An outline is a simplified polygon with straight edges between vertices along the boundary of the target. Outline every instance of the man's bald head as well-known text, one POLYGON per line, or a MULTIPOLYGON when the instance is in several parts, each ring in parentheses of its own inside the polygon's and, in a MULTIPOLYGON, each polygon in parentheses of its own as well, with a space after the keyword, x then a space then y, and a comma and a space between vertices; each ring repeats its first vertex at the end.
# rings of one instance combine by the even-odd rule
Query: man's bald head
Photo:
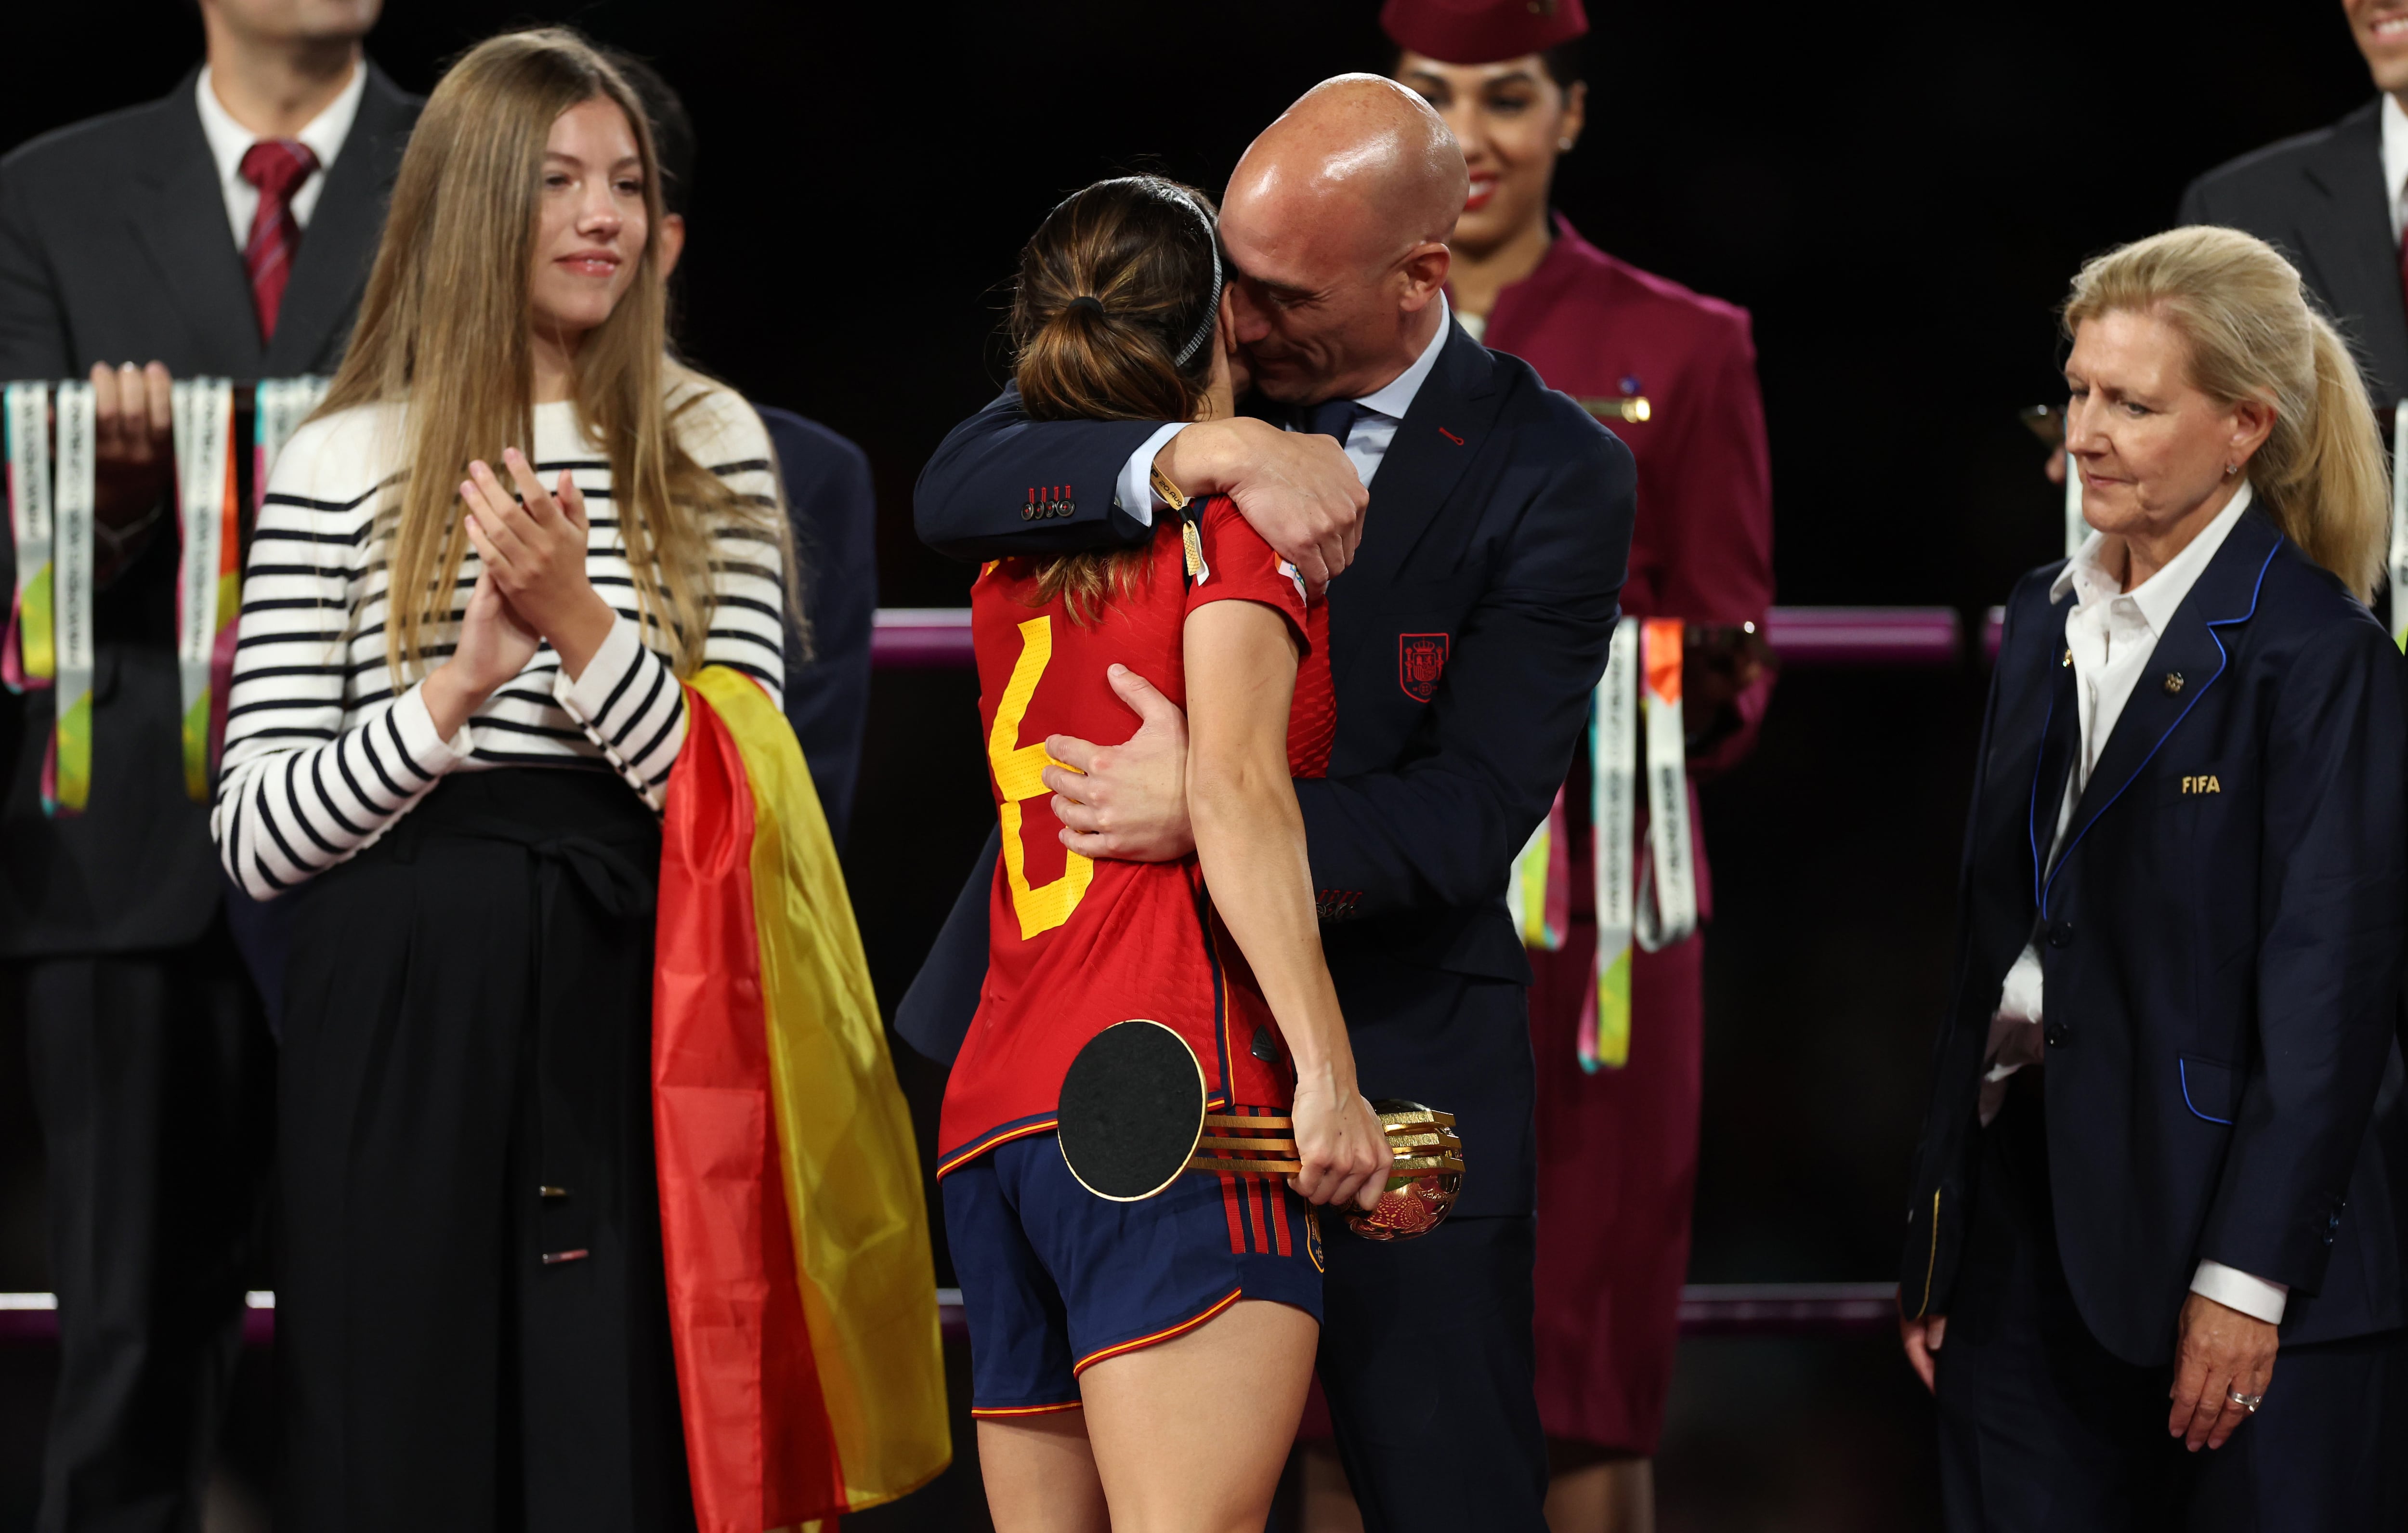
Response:
POLYGON ((1445 247, 1469 192, 1464 154, 1442 120, 1418 94, 1383 77, 1357 74, 1327 79, 1303 95, 1251 144, 1232 176, 1222 207, 1221 231, 1239 273, 1239 332, 1259 388, 1272 398, 1299 404, 1371 393, 1405 369, 1436 332, 1437 299, 1449 262, 1445 247))
POLYGON ((1370 248, 1372 259, 1389 259, 1413 244, 1448 239, 1468 194, 1468 173, 1461 149, 1442 120, 1420 95, 1383 77, 1355 73, 1323 81, 1301 97, 1253 142, 1232 175, 1225 203, 1250 222, 1258 214, 1301 229, 1317 227, 1354 236, 1370 248))

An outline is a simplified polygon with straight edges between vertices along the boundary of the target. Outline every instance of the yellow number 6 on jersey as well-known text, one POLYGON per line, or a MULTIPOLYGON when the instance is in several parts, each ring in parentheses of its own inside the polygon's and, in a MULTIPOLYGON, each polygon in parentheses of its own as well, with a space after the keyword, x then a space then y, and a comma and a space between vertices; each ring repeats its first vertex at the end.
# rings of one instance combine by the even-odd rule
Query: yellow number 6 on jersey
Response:
POLYGON ((1093 877, 1092 860, 1067 850, 1064 874, 1044 885, 1032 888, 1027 881, 1021 801, 1050 795, 1039 774, 1049 762, 1042 741, 1022 746, 1017 738, 1034 694, 1051 658, 1051 615, 1019 623, 1023 645, 997 709, 988 742, 988 758, 999 791, 1002 852, 1013 907, 1024 940, 1065 924, 1084 895, 1093 877))

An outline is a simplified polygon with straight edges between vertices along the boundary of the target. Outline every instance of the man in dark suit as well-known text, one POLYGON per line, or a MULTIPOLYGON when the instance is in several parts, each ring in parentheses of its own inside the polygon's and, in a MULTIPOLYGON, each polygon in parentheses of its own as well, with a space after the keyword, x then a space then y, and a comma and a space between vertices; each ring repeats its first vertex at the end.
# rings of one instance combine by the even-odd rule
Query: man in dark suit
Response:
MULTIPOLYGON (((1507 868, 1555 795, 1606 655, 1632 531, 1635 469, 1625 447, 1515 358, 1484 351, 1451 320, 1442 290, 1468 176, 1455 139, 1422 100, 1387 80, 1355 75, 1317 86, 1257 139, 1233 174, 1221 222, 1254 418, 1225 423, 1028 423, 1010 392, 952 435, 923 474, 916 510, 924 540, 966 558, 1148 539, 1154 472, 1182 494, 1226 491, 1282 552, 1343 560, 1346 536, 1317 537, 1293 506, 1331 465, 1326 441, 1304 451, 1271 422, 1334 437, 1370 492, 1356 560, 1327 590, 1338 733, 1327 778, 1297 781, 1332 976, 1346 1012, 1365 1094, 1415 1099, 1456 1113, 1469 1170, 1452 1218, 1418 1240, 1360 1241, 1331 1219, 1320 1370, 1350 1479, 1371 1528, 1542 1528, 1546 1462, 1532 1385, 1533 1093, 1525 993, 1530 971, 1502 902, 1507 868)), ((1048 769, 1066 843, 1089 855, 1169 856, 1187 851, 1179 711, 1135 677, 1113 682, 1146 725, 1126 746, 1054 738, 1048 749, 1085 775, 1048 769)), ((992 850, 897 1019, 917 1047, 947 1058, 973 1010, 987 950, 983 898, 992 850)))
MULTIPOLYGON (((809 647, 788 645, 785 712, 803 750, 836 844, 843 848, 858 774, 868 698, 877 586, 874 495, 867 456, 858 446, 829 428, 788 409, 755 405, 776 451, 801 575, 797 604, 809 629, 809 647)), ((614 50, 607 55, 638 93, 651 121, 663 179, 664 219, 656 231, 666 271, 674 277, 684 251, 698 140, 679 93, 648 62, 614 50)))
POLYGON ((2401 102, 2408 88, 2408 11, 2397 0, 2343 0, 2353 36, 2382 94, 2329 127, 2275 143, 2210 171, 2188 185, 2176 222, 2237 227, 2272 243, 2292 260, 2325 308, 2353 342, 2376 405, 2387 407, 2408 391, 2408 304, 2403 304, 2402 208, 2408 186, 2408 116, 2401 102))
POLYGON ((0 807, 0 957, 22 997, 47 1161, 49 1242, 62 1346, 38 1528, 191 1529, 239 1340, 243 1293, 261 1225, 272 1122, 272 1056, 256 996, 232 942, 204 801, 188 798, 181 769, 174 590, 179 537, 170 515, 169 377, 209 373, 241 380, 331 372, 341 353, 379 236, 390 180, 419 107, 365 60, 360 41, 376 19, 378 0, 201 0, 208 63, 162 100, 46 135, 0 160, 0 380, 54 380, 91 372, 102 410, 93 786, 81 817, 47 818, 37 790, 51 707, 43 692, 0 704, 0 754, 9 775, 0 807))

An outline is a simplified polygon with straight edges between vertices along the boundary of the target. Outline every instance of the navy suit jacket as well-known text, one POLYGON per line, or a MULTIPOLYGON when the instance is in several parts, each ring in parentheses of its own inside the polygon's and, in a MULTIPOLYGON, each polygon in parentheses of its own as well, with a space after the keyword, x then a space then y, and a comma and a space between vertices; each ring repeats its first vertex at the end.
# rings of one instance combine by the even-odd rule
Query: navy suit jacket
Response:
POLYGON ((836 844, 843 848, 857 781, 870 683, 871 645, 878 590, 875 547, 875 504, 867 459, 858 446, 824 425, 780 408, 755 407, 776 451, 802 575, 797 603, 809 626, 811 654, 805 660, 790 637, 784 690, 785 710, 807 759, 836 844))
POLYGON ((2408 308, 2403 305, 2399 243, 2388 222, 2391 194, 2383 179, 2379 96, 2329 127, 2264 147, 2200 176, 2185 191, 2178 216, 2182 224, 2205 223, 2240 228, 2280 248, 2357 350, 2376 403, 2387 406, 2408 388, 2408 308))
POLYGON ((2075 672, 2065 662, 2064 623, 2074 600, 2048 595, 2061 563, 2027 575, 2012 596, 1985 719, 1960 887, 1961 944, 1909 1201, 1900 1304, 1908 1315, 1947 1313, 1967 1231, 1980 1131, 1975 1104, 1991 1019, 2009 967, 2037 932, 2043 962, 2047 1048, 2045 1110, 2057 1235, 2066 1279, 2086 1325, 2108 1350, 2137 1366, 2166 1363, 2196 1263, 2204 1258, 2289 1286, 2285 1341, 2327 1341, 2401 1324, 2399 1258, 2387 1175, 2369 1121, 2391 1053, 2408 897, 2408 666, 2373 617, 2255 508, 2244 513, 2176 612, 2098 758, 2054 866, 2045 865, 2078 738, 2075 672))
MULTIPOLYGON (((1487 985, 1526 986, 1530 969, 1502 902, 1508 868, 1561 784, 1609 646, 1633 526, 1635 470, 1628 449, 1516 357, 1488 351, 1455 325, 1376 473, 1357 562, 1329 587, 1330 647, 1338 731, 1326 778, 1296 781, 1330 962, 1365 1082, 1456 1112, 1480 1173, 1468 1177, 1459 1213, 1521 1212, 1530 1208, 1530 1059, 1525 1010, 1457 1003, 1487 985), (1426 1004, 1397 999, 1388 984, 1374 1007, 1350 975, 1393 974, 1400 965, 1463 978, 1473 986, 1432 985, 1426 1004), (1435 652, 1443 664, 1434 681, 1423 666, 1435 652)), ((1029 423, 1010 391, 951 435, 923 472, 916 501, 919 533, 929 545, 967 559, 1137 542, 1152 534, 1110 501, 1120 468, 1155 427, 1152 423, 1029 423), (1068 513, 1023 518, 1032 485, 1068 513)), ((949 1062, 974 1011, 986 964, 993 839, 896 1020, 915 1049, 949 1062)))

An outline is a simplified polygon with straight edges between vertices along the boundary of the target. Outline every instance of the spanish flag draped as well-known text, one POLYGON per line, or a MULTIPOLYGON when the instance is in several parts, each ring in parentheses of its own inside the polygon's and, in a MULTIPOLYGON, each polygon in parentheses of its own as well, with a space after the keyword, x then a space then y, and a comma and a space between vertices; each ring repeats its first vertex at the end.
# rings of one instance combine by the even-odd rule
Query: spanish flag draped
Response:
POLYGON ((701 1533, 771 1533, 887 1502, 926 1483, 949 1464, 950 1440, 931 1253, 917 1154, 836 855, 808 769, 788 724, 752 681, 728 668, 705 667, 688 687, 689 734, 666 791, 655 990, 653 1100, 671 1321, 696 1513, 701 1533))

